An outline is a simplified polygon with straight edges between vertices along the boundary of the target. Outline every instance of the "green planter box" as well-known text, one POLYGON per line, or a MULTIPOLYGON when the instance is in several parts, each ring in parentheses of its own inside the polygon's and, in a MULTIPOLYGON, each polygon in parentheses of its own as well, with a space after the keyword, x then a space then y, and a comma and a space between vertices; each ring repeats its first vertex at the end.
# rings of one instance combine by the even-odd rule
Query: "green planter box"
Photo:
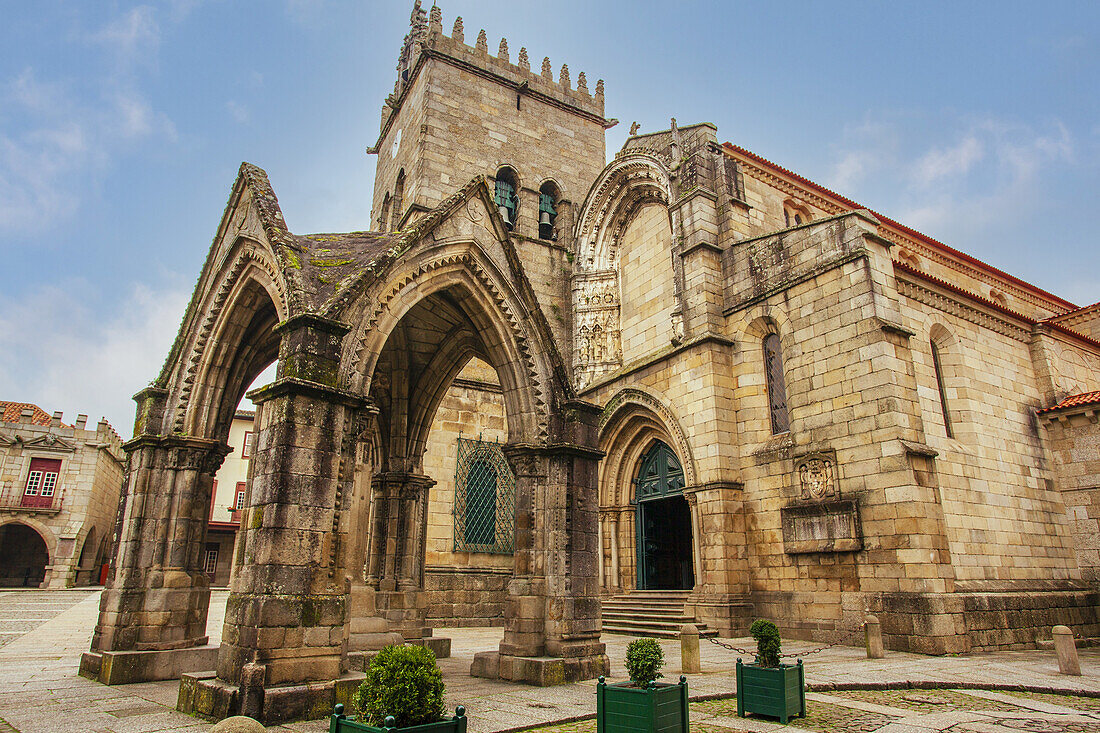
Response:
POLYGON ((404 733, 467 733, 467 720, 464 707, 460 705, 456 710, 456 714, 452 719, 401 728, 384 726, 376 727, 345 718, 343 705, 337 705, 333 714, 330 718, 329 733, 387 733, 391 731, 400 731, 404 733))
POLYGON ((654 683, 645 688, 639 688, 630 683, 607 684, 601 675, 597 685, 597 733, 689 733, 688 690, 686 677, 681 676, 678 684, 654 683))
POLYGON ((746 713, 755 713, 779 718, 781 723, 786 724, 790 717, 805 716, 805 688, 803 663, 799 658, 796 665, 781 665, 777 667, 762 667, 755 664, 744 664, 738 659, 736 669, 736 690, 739 716, 744 717, 746 713))

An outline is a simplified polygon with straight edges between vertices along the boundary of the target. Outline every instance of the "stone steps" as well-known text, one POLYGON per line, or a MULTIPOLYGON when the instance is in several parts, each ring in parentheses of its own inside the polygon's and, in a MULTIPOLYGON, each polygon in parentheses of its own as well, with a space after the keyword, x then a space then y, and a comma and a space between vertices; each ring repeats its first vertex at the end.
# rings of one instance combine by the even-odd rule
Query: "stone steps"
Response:
POLYGON ((678 638, 683 624, 692 623, 698 627, 702 637, 715 637, 718 633, 683 612, 690 591, 635 591, 630 593, 612 597, 602 602, 602 627, 603 633, 666 638, 678 638))

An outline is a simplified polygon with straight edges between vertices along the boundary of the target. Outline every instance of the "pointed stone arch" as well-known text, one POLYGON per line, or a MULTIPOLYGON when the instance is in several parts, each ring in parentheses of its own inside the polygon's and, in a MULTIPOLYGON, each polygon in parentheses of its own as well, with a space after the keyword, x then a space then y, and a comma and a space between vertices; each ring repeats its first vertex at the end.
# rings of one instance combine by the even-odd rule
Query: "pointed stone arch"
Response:
POLYGON ((666 444, 675 455, 683 470, 685 486, 694 487, 698 482, 698 474, 691 446, 674 410, 659 396, 638 388, 626 388, 616 393, 605 406, 600 423, 600 447, 606 456, 600 467, 599 490, 602 532, 606 539, 604 587, 611 589, 635 587, 638 581, 637 518, 635 495, 635 479, 643 456, 658 442, 666 444))
MULTIPOLYGON (((653 154, 642 151, 632 151, 618 158, 604 170, 590 189, 578 220, 575 236, 578 268, 583 271, 603 271, 617 267, 619 238, 635 212, 646 203, 656 202, 668 207, 671 203, 673 192, 670 173, 662 161, 653 154)), ((669 220, 674 233, 677 229, 675 223, 669 220)))
POLYGON ((659 397, 641 389, 630 387, 617 392, 608 402, 604 409, 600 425, 600 447, 607 455, 601 466, 600 497, 602 506, 627 505, 634 499, 628 492, 632 472, 636 467, 637 459, 654 440, 659 439, 669 444, 676 454, 684 470, 686 484, 691 487, 697 484, 697 471, 691 446, 675 412, 659 397))
MULTIPOLYGON (((624 288, 620 254, 624 233, 642 209, 655 204, 664 211, 673 242, 678 228, 669 207, 672 199, 672 184, 669 171, 657 157, 646 151, 633 151, 623 155, 607 167, 591 188, 578 218, 574 236, 577 254, 572 286, 574 319, 573 381, 579 390, 618 368, 624 363, 622 300, 624 288)), ((670 249, 670 266, 675 267, 670 249)))
POLYGON ((529 326, 533 317, 532 306, 510 287, 507 280, 477 242, 469 241, 448 244, 406 269, 397 267, 401 274, 378 283, 367 296, 370 304, 364 311, 363 323, 352 336, 352 346, 341 364, 342 380, 352 392, 367 393, 376 363, 391 333, 404 316, 417 304, 437 293, 448 292, 459 293, 465 313, 482 341, 488 340, 479 355, 499 372, 509 413, 516 417, 512 442, 544 443, 549 437, 551 383, 554 379, 553 370, 544 366, 549 348, 529 326))
MULTIPOLYGON (((547 320, 483 178, 477 177, 403 232, 290 235, 263 172, 245 164, 167 363, 158 380, 139 394, 135 438, 126 445, 129 461, 116 560, 103 600, 92 648, 102 655, 176 651, 177 668, 218 669, 210 690, 236 690, 226 705, 269 721, 279 719, 279 687, 334 680, 346 670, 352 583, 378 577, 377 592, 399 593, 375 620, 414 639, 424 634, 415 597, 422 589, 426 492, 433 479, 420 473, 423 445, 442 392, 472 355, 482 358, 497 370, 511 438, 503 448, 516 477, 515 581, 509 585, 508 616, 494 676, 536 683, 588 679, 606 672, 595 583, 597 406, 576 400, 547 320), (204 646, 209 587, 200 561, 213 475, 228 449, 223 434, 245 385, 278 354, 276 382, 249 393, 256 407, 254 448, 235 559, 236 572, 219 649, 204 646), (354 565, 363 543, 348 533, 369 523, 351 511, 362 506, 364 487, 375 501, 387 551, 384 573, 354 565), (380 363, 386 365, 388 380, 404 379, 405 403, 400 414, 379 382, 380 363), (271 702, 270 716, 249 708, 257 699, 271 702)), ((99 673, 136 668, 130 660, 99 664, 99 673)))

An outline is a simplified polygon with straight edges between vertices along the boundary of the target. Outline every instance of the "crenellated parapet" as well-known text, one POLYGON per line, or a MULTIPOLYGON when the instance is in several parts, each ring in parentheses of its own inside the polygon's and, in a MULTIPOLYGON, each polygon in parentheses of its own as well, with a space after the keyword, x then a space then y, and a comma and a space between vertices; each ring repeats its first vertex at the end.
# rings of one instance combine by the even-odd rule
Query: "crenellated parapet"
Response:
MULTIPOLYGON (((538 72, 532 71, 527 48, 521 46, 516 62, 512 62, 507 39, 502 37, 495 56, 490 54, 488 39, 484 30, 480 30, 473 46, 466 44, 462 17, 456 17, 450 36, 444 34, 442 12, 438 6, 433 6, 429 16, 416 0, 410 21, 410 30, 404 40, 397 67, 398 74, 393 93, 384 104, 379 144, 385 135, 392 118, 400 108, 425 60, 435 58, 460 67, 514 89, 521 95, 527 95, 597 120, 609 127, 615 122, 604 119, 604 81, 597 80, 594 90, 589 91, 587 77, 582 71, 578 76, 576 87, 572 83, 568 64, 563 64, 555 77, 550 59, 545 57, 538 72)), ((377 145, 368 152, 377 152, 377 145)))

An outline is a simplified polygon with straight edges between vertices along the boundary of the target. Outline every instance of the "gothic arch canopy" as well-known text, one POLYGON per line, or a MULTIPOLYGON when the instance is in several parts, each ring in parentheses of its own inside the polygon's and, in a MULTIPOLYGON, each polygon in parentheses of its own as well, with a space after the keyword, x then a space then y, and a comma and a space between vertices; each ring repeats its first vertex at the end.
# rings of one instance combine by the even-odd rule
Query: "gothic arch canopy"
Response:
POLYGON ((648 203, 659 203, 667 207, 671 201, 672 191, 670 174, 665 165, 651 153, 636 150, 618 158, 605 168, 590 190, 580 214, 575 237, 578 268, 583 271, 611 270, 617 267, 619 245, 623 231, 639 208, 648 203))
POLYGON ((692 450, 686 434, 674 412, 663 400, 648 392, 635 388, 626 388, 615 394, 604 409, 599 431, 599 446, 608 455, 602 465, 600 482, 601 506, 627 505, 631 500, 630 489, 638 458, 657 440, 665 441, 676 454, 683 468, 686 485, 693 486, 697 484, 697 473, 692 450))
MULTIPOLYGON (((425 367, 422 385, 438 398, 458 369, 472 356, 478 356, 494 367, 500 376, 513 442, 544 443, 551 438, 551 416, 558 401, 574 397, 547 323, 496 210, 484 178, 478 177, 383 248, 376 248, 374 259, 323 305, 327 316, 356 326, 345 341, 340 364, 340 383, 345 389, 358 394, 371 394, 376 366, 403 320, 427 309, 434 310, 433 320, 448 320, 450 331, 432 348, 448 355, 445 364, 437 359, 425 367)), ((417 425, 414 443, 423 441, 432 410, 425 408, 417 425)))

